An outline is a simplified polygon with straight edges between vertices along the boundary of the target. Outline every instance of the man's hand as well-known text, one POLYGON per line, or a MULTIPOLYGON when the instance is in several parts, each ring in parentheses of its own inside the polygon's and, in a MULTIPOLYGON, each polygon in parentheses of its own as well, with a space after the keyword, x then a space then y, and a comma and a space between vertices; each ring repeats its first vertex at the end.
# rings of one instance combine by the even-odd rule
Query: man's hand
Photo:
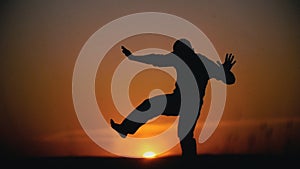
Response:
POLYGON ((230 54, 227 53, 225 59, 224 63, 222 64, 219 62, 218 63, 220 67, 222 65, 223 67, 225 72, 226 71, 230 71, 233 66, 236 62, 234 59, 234 55, 230 54))
POLYGON ((130 54, 131 56, 131 53, 128 49, 123 46, 121 46, 122 52, 128 57, 130 54))

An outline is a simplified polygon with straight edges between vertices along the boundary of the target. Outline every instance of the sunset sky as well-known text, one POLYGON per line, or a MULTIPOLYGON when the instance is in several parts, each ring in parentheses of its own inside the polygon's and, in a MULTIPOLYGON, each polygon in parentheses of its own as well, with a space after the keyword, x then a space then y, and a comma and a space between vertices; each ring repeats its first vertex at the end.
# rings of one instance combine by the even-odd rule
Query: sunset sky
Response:
MULTIPOLYGON (((295 153, 300 151, 300 107, 299 103, 300 69, 299 47, 300 39, 300 3, 295 0, 286 1, 274 0, 261 1, 257 0, 251 1, 228 0, 160 1, 156 0, 148 1, 118 1, 114 0, 106 1, 80 1, 74 0, 37 1, 2 1, 0 7, 1 40, 0 75, 1 79, 0 88, 0 155, 43 156, 116 156, 101 148, 88 137, 80 124, 75 111, 72 98, 72 79, 75 62, 85 42, 100 28, 111 21, 123 16, 140 12, 162 12, 178 16, 187 20, 202 30, 214 45, 222 61, 228 51, 236 56, 237 63, 232 70, 235 74, 237 80, 235 84, 227 87, 227 95, 225 109, 220 124, 213 135, 204 143, 197 145, 199 154, 241 154, 264 153, 278 154, 295 153)), ((146 48, 160 48, 171 52, 175 39, 160 35, 146 34, 132 37, 122 40, 111 49, 105 56, 98 70, 95 83, 95 89, 98 105, 108 123, 111 117, 120 122, 122 117, 113 104, 110 92, 110 80, 114 70, 125 58, 119 46, 123 45, 134 51, 146 48)), ((149 96, 149 92, 156 88, 169 92, 173 90, 174 80, 168 75, 156 69, 150 69, 141 73, 131 82, 129 95, 133 105, 137 105, 149 96)), ((136 134, 129 137, 144 137, 156 135, 164 131, 176 119, 173 117, 160 117, 140 129, 136 134)), ((208 87, 202 111, 195 132, 197 140, 208 111, 210 100, 210 87, 208 87)), ((140 145, 138 150, 129 150, 135 155, 141 155, 147 151, 152 151, 163 142, 156 145, 140 145)), ((179 155, 181 151, 179 145, 160 156, 179 155)), ((105 139, 112 140, 105 134, 111 130, 98 133, 105 139)), ((201 53, 201 49, 194 50, 201 53)))

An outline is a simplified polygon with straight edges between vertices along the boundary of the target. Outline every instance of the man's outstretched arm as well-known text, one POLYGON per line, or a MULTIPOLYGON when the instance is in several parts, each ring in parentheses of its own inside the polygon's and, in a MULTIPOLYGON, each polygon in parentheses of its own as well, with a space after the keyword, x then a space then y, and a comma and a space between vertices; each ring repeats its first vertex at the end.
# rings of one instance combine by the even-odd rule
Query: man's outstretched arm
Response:
POLYGON ((198 55, 201 59, 201 60, 204 64, 209 74, 210 78, 215 78, 216 80, 220 80, 225 83, 231 85, 229 84, 234 84, 236 79, 235 78, 234 74, 231 71, 231 69, 236 62, 235 60, 234 62, 234 56, 231 54, 226 54, 226 57, 224 62, 222 65, 221 63, 217 61, 217 64, 203 55, 199 54, 198 55))
POLYGON ((151 54, 140 56, 136 56, 131 53, 128 49, 123 46, 121 46, 122 52, 126 55, 128 59, 135 61, 141 62, 142 63, 151 64, 155 66, 165 67, 167 66, 171 66, 170 63, 170 58, 168 54, 167 55, 155 54, 151 54))

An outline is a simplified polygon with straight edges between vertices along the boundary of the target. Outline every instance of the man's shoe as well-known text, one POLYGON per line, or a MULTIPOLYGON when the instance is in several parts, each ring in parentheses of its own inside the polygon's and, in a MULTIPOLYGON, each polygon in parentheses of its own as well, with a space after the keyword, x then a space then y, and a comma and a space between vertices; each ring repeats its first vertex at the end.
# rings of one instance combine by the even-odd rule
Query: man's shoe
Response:
POLYGON ((122 138, 126 138, 127 134, 128 133, 124 133, 124 130, 122 133, 121 125, 116 123, 111 119, 110 122, 112 128, 119 133, 119 134, 122 138))

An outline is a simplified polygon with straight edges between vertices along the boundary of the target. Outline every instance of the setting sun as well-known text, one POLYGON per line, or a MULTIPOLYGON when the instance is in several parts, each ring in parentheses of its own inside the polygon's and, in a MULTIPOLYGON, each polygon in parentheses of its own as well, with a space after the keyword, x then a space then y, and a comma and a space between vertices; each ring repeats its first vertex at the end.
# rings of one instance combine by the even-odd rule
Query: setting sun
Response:
POLYGON ((154 152, 150 151, 146 152, 143 154, 144 159, 145 158, 154 158, 156 155, 154 152))

